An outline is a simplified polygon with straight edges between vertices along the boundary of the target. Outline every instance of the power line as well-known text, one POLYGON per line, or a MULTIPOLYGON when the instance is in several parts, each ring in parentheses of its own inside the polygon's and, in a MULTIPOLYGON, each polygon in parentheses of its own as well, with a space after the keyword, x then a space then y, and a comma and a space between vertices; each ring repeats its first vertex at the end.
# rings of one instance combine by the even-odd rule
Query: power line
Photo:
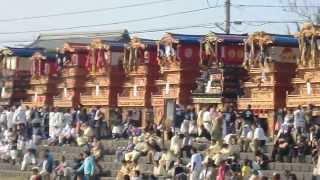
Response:
POLYGON ((261 23, 272 24, 287 23, 298 23, 300 22, 301 23, 306 21, 302 19, 300 20, 284 20, 280 21, 272 20, 243 20, 245 21, 240 20, 232 21, 233 24, 238 24, 245 23, 243 24, 250 23, 261 23))
POLYGON ((8 32, 0 32, 0 35, 16 34, 35 33, 48 32, 53 31, 66 30, 79 29, 84 28, 99 27, 103 26, 116 25, 128 23, 144 21, 148 20, 159 19, 161 18, 173 16, 186 14, 208 10, 214 8, 223 7, 221 6, 211 6, 213 7, 209 7, 191 10, 186 11, 182 11, 178 12, 170 13, 162 15, 155 16, 142 18, 136 19, 126 20, 114 22, 100 24, 86 25, 76 26, 57 28, 52 28, 37 30, 24 31, 8 32))
MULTIPOLYGON (((226 22, 214 22, 216 23, 199 24, 187 26, 173 27, 161 29, 152 29, 140 31, 133 31, 130 33, 134 34, 138 34, 152 32, 157 32, 169 30, 175 30, 193 28, 197 27, 212 28, 217 28, 218 24, 223 24, 226 22)), ((236 21, 231 21, 232 24, 245 24, 251 26, 262 26, 268 24, 279 24, 283 23, 290 24, 295 24, 300 22, 305 22, 304 20, 300 20, 282 21, 274 21, 268 20, 270 21, 256 20, 249 20, 241 21, 243 20, 238 20, 236 21), (253 24, 255 23, 261 23, 259 24, 253 24)), ((34 39, 30 40, 10 40, 0 41, 0 43, 8 43, 23 42, 27 42, 34 41, 34 39)), ((62 40, 65 38, 60 38, 54 39, 54 38, 50 40, 62 40)), ((63 36, 63 34, 59 34, 59 37, 63 36)), ((68 33, 67 35, 73 35, 69 33, 68 33)), ((75 33, 76 36, 79 33, 75 33)), ((55 36, 53 33, 51 36, 55 36)), ((70 39, 70 37, 67 38, 70 39)), ((100 36, 103 37, 105 36, 100 36)))
MULTIPOLYGON (((217 28, 217 24, 222 24, 225 22, 216 22, 214 23, 208 23, 189 25, 181 26, 177 26, 166 28, 162 28, 148 29, 136 31, 131 31, 130 34, 142 34, 147 33, 158 32, 176 30, 186 29, 195 28, 209 28, 207 29, 217 28)), ((285 23, 290 24, 290 23, 294 24, 298 22, 304 22, 304 20, 281 21, 270 21, 254 20, 250 21, 250 20, 243 21, 239 20, 240 21, 231 21, 232 24, 239 24, 239 22, 251 26, 262 26, 268 24, 274 24, 285 23), (260 24, 253 24, 255 23, 262 23, 260 24)), ((0 43, 14 43, 31 42, 35 40, 36 39, 31 39, 27 40, 8 40, 0 41, 0 43)), ((53 38, 49 40, 65 40, 65 38, 53 38)), ((68 37, 68 39, 74 39, 72 38, 78 39, 78 37, 68 37)), ((102 36, 98 36, 99 39, 99 37, 101 38, 106 36, 100 35, 102 36)), ((59 37, 63 36, 63 34, 59 34, 59 37)), ((70 33, 66 34, 70 36, 70 33)), ((220 31, 224 31, 220 29, 219 27, 220 31)), ((239 30, 236 31, 240 32, 239 30)), ((79 33, 74 33, 77 34, 79 33)))
POLYGON ((294 7, 303 8, 320 8, 320 6, 318 5, 271 5, 255 4, 231 4, 231 6, 236 7, 254 8, 260 8, 258 7, 269 8, 296 8, 294 7))
POLYGON ((56 13, 44 15, 32 16, 21 17, 5 19, 0 19, 0 22, 9 22, 26 20, 35 19, 45 18, 54 17, 66 16, 73 15, 83 14, 96 13, 101 12, 114 10, 128 8, 145 6, 150 5, 158 4, 173 1, 177 1, 175 0, 154 0, 156 1, 152 1, 145 3, 139 3, 121 6, 120 6, 105 8, 90 9, 86 10, 69 12, 56 13))
MULTIPOLYGON (((130 34, 140 34, 156 32, 170 31, 177 30, 185 29, 196 28, 206 28, 210 29, 215 28, 213 24, 211 23, 205 23, 203 24, 188 25, 182 26, 178 26, 166 28, 147 29, 143 30, 135 31, 130 32, 130 34)), ((0 41, 0 43, 16 43, 31 42, 35 40, 33 39, 28 39, 30 40, 24 39, 26 40, 8 40, 0 41)), ((65 40, 65 38, 53 38, 49 40, 65 40)), ((68 37, 68 39, 77 39, 80 37, 68 37)), ((98 36, 97 38, 101 38, 106 36, 98 36)), ((60 35, 59 37, 61 37, 60 35)))

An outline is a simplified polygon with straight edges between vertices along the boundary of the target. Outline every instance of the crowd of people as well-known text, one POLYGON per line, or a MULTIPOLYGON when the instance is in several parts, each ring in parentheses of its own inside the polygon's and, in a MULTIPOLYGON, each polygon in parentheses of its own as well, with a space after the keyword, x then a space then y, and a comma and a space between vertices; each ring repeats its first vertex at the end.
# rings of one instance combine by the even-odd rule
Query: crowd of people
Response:
MULTIPOLYGON (((154 164, 153 176, 155 178, 160 176, 172 179, 209 180, 214 179, 220 180, 235 179, 268 179, 264 174, 264 170, 268 170, 270 162, 291 162, 306 163, 306 156, 311 155, 314 166, 313 179, 319 178, 318 151, 318 141, 320 137, 320 129, 318 125, 317 119, 314 115, 314 110, 312 104, 306 108, 298 107, 292 110, 280 109, 277 115, 277 120, 273 129, 269 129, 267 122, 263 119, 256 115, 249 105, 247 109, 242 112, 236 111, 232 106, 228 106, 221 108, 214 106, 206 106, 197 112, 191 105, 186 108, 177 105, 175 120, 170 124, 162 123, 156 124, 138 133, 132 133, 130 137, 131 140, 127 147, 119 148, 116 153, 117 157, 117 161, 123 163, 122 167, 118 174, 118 179, 128 176, 134 176, 139 168, 140 158, 146 157, 147 161, 154 164), (250 152, 255 157, 252 159, 240 159, 239 152, 250 152), (170 144, 165 144, 164 139, 170 139, 170 144), (273 132, 275 136, 270 136, 273 132), (268 149, 272 149, 271 153, 268 149)), ((298 179, 294 173, 287 172, 281 177, 279 173, 275 172, 273 179, 298 179)))
MULTIPOLYGON (((178 104, 175 109, 176 115, 172 122, 164 121, 147 124, 143 129, 132 111, 125 118, 119 109, 114 112, 112 121, 107 121, 103 111, 98 106, 88 110, 81 106, 77 108, 67 109, 45 107, 41 108, 32 108, 22 105, 10 107, 0 107, 0 158, 6 163, 19 164, 21 171, 32 170, 33 174, 30 179, 35 180, 42 179, 46 180, 52 177, 62 177, 66 179, 98 179, 97 175, 104 170, 99 164, 106 149, 101 142, 100 138, 128 139, 128 144, 124 147, 118 147, 115 152, 115 162, 121 163, 121 167, 117 174, 117 180, 127 179, 140 180, 146 175, 141 168, 142 162, 152 165, 153 171, 148 173, 148 178, 155 179, 162 177, 170 179, 209 180, 249 179, 253 180, 268 179, 263 172, 269 169, 269 162, 295 162, 306 163, 306 156, 311 155, 314 166, 314 178, 320 178, 320 162, 318 158, 320 143, 320 130, 313 106, 309 105, 306 109, 300 106, 294 109, 280 109, 276 114, 276 121, 274 129, 269 129, 266 121, 256 115, 249 105, 247 109, 241 112, 230 106, 221 107, 213 106, 205 106, 197 112, 193 106, 184 107, 178 104), (39 154, 39 144, 51 146, 80 146, 83 150, 79 157, 70 162, 64 155, 58 160, 53 158, 53 153, 46 149, 39 154), (254 159, 241 159, 238 152, 249 152, 254 155, 254 159), (270 155, 268 149, 269 145, 273 146, 270 155), (275 136, 269 136, 273 130, 275 136)), ((297 179, 293 173, 288 172, 284 178, 275 172, 273 179, 297 179)))
POLYGON ((106 124, 104 121, 104 114, 99 107, 92 108, 90 112, 86 112, 86 109, 80 106, 76 109, 48 108, 32 108, 22 105, 17 105, 8 108, 0 107, 0 157, 2 161, 10 163, 14 165, 19 164, 21 167, 21 171, 25 171, 31 168, 34 173, 31 179, 51 179, 52 176, 59 177, 64 177, 68 179, 81 177, 85 180, 94 175, 99 167, 97 162, 102 155, 104 150, 100 140, 101 137, 105 136, 106 124), (49 146, 60 146, 73 145, 83 147, 83 153, 72 163, 68 162, 63 155, 59 160, 53 158, 52 153, 46 148, 41 155, 38 152, 38 144, 45 144, 49 146))

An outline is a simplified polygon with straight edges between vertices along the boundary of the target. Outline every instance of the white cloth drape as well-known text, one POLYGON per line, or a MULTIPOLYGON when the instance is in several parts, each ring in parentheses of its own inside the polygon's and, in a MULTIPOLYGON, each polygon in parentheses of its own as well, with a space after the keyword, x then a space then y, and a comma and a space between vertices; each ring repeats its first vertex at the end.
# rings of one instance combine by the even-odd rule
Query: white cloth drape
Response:
POLYGON ((210 91, 212 80, 209 80, 206 87, 205 93, 210 93, 210 91))
POLYGON ((5 89, 6 91, 5 86, 3 86, 1 90, 1 98, 4 98, 5 96, 5 89))
POLYGON ((100 88, 99 85, 96 85, 95 89, 96 87, 95 92, 96 96, 99 96, 100 92, 100 88))
POLYGON ((138 95, 137 92, 137 87, 138 86, 134 85, 133 90, 133 96, 137 96, 138 95))
POLYGON ((169 82, 167 82, 165 88, 165 94, 168 95, 170 90, 170 86, 169 82))
POLYGON ((67 92, 67 88, 64 88, 64 97, 67 97, 68 96, 67 92))
POLYGON ((36 91, 34 97, 34 102, 37 102, 38 97, 38 93, 36 91))
POLYGON ((165 55, 166 57, 170 57, 171 55, 171 47, 168 45, 166 45, 165 48, 165 55))
POLYGON ((311 95, 312 93, 312 86, 309 80, 307 83, 307 95, 311 95))

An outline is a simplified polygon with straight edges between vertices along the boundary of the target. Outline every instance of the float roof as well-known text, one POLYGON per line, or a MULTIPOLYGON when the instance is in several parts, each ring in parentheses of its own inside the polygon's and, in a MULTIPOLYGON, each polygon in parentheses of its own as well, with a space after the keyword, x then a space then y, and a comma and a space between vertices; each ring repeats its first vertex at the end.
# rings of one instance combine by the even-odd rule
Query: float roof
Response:
POLYGON ((27 46, 27 47, 32 48, 44 48, 49 50, 58 48, 62 47, 65 43, 78 43, 89 44, 94 39, 101 39, 102 41, 113 42, 125 42, 129 41, 130 37, 128 31, 126 30, 121 30, 117 31, 97 32, 88 32, 66 33, 61 33, 43 34, 39 35, 37 39, 34 42, 27 46))

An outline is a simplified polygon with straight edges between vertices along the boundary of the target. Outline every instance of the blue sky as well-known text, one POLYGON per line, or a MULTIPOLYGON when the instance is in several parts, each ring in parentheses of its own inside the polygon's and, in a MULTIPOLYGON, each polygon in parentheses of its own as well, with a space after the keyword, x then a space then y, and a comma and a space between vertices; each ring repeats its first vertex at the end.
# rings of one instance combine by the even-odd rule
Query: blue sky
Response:
MULTIPOLYGON (((2 32, 24 31, 55 28, 84 25, 107 23, 160 15, 208 7, 207 0, 173 0, 167 2, 140 7, 127 8, 108 11, 76 15, 24 20, 9 22, 0 22, 0 45, 9 45, 22 44, 20 43, 6 42, 9 41, 31 40, 36 38, 40 32, 17 34, 1 34, 2 32)), ((102 8, 106 8, 146 2, 147 3, 155 0, 59 0, 1 0, 0 13, 0 19, 8 19, 29 16, 34 16, 74 11, 78 11, 102 8)), ((163 29, 168 27, 187 26, 197 24, 204 24, 224 21, 224 8, 221 7, 199 12, 139 22, 91 28, 86 28, 69 30, 73 32, 100 31, 105 31, 121 29, 127 29, 130 31, 135 31, 151 29, 163 29)), ((284 11, 282 8, 240 8, 232 7, 231 14, 232 21, 241 20, 251 21, 252 20, 264 21, 268 20, 275 21, 301 20, 302 18, 292 13, 284 11)), ((269 24, 257 26, 243 24, 241 25, 233 25, 231 29, 232 33, 243 33, 261 30, 271 33, 287 33, 287 24, 269 24)), ((204 34, 210 31, 221 32, 220 29, 213 27, 194 28, 171 31, 177 33, 200 34, 204 34)), ((252 4, 275 5, 280 5, 279 0, 230 0, 234 4, 252 4)), ((139 34, 140 37, 151 38, 160 38, 163 32, 154 32, 152 33, 139 34)), ((223 5, 224 0, 210 0, 211 6, 219 5, 223 5)), ((290 25, 293 32, 296 30, 294 25, 290 25)), ((54 32, 67 32, 65 31, 51 31, 54 32)))

